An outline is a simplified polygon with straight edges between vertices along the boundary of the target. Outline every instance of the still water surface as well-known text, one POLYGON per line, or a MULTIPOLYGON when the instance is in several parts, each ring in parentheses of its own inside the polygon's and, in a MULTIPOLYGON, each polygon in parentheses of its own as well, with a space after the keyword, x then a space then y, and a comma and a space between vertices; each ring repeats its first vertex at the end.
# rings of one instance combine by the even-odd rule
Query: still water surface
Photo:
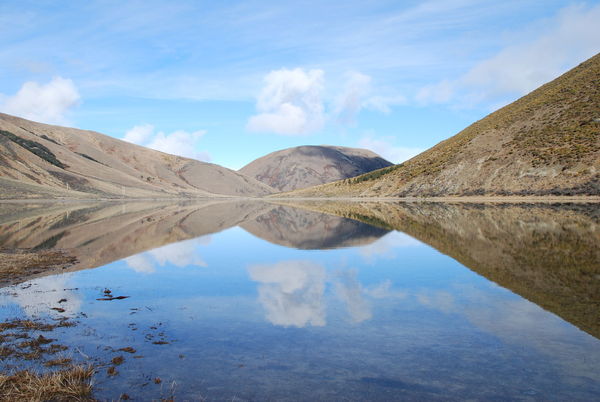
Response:
MULTIPOLYGON (((138 400, 175 396, 179 400, 596 400, 600 394, 599 271, 600 230, 597 206, 519 206, 414 204, 369 205, 369 215, 362 206, 324 208, 362 221, 302 209, 261 203, 219 203, 203 205, 146 205, 138 204, 33 206, 0 214, 1 248, 55 247, 74 251, 80 261, 71 272, 42 276, 0 290, 0 320, 22 317, 72 317, 79 325, 56 330, 51 336, 70 347, 64 354, 78 361, 100 363, 95 379, 95 398, 116 400, 124 392, 138 400), (115 376, 105 374, 111 358, 121 355, 126 359, 115 376), (106 289, 127 299, 102 301, 106 289), (132 354, 117 351, 127 346, 137 350, 132 354), (60 305, 64 313, 50 310, 60 305)), ((26 362, 3 360, 4 369, 26 367, 26 362)))

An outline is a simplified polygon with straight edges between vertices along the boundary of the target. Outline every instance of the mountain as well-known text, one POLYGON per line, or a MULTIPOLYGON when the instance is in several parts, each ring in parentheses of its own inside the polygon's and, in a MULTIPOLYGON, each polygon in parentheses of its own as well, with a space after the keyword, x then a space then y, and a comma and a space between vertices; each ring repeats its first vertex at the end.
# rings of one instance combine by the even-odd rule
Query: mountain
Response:
POLYGON ((358 177, 294 192, 286 196, 378 196, 395 197, 493 195, 600 195, 600 53, 580 65, 511 104, 502 108, 468 127, 459 133, 404 163, 368 173, 358 177))
POLYGON ((275 192, 272 188, 256 180, 220 166, 164 153, 136 145, 95 132, 38 123, 0 113, 0 199, 17 198, 146 198, 232 196, 259 196, 275 192))
POLYGON ((378 155, 368 150, 334 146, 300 146, 274 152, 255 160, 239 170, 240 173, 253 178, 281 191, 287 191, 304 188, 360 175, 378 169, 392 165, 392 163, 382 158, 378 155))

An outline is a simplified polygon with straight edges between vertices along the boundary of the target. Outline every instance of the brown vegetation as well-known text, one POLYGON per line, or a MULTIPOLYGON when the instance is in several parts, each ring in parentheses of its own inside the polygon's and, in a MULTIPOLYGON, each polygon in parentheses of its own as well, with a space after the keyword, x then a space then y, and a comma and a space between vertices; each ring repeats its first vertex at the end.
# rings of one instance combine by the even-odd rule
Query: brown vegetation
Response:
POLYGON ((40 401, 44 400, 63 401, 69 400, 84 401, 92 400, 90 396, 92 388, 91 379, 94 371, 92 367, 74 364, 71 358, 63 356, 57 358, 56 355, 67 350, 67 346, 54 343, 56 339, 46 337, 38 332, 50 332, 58 328, 75 326, 75 322, 62 318, 50 321, 13 319, 0 323, 0 359, 5 362, 10 360, 18 362, 25 360, 30 361, 39 366, 40 372, 31 369, 10 373, 0 373, 0 401, 17 401, 23 400, 40 401), (46 371, 55 367, 64 367, 58 371, 46 371))
POLYGON ((596 55, 560 77, 507 106, 502 108, 468 127, 459 133, 393 169, 384 169, 354 178, 284 194, 288 197, 409 197, 494 195, 501 196, 554 195, 600 195, 600 78, 600 55, 596 55))
POLYGON ((44 272, 48 270, 66 268, 72 265, 76 262, 76 258, 60 250, 44 250, 40 251, 19 249, 14 249, 8 250, 4 249, 0 249, 0 285, 4 285, 17 283, 21 280, 44 272))
POLYGON ((91 397, 92 386, 91 381, 94 369, 87 366, 75 366, 64 370, 42 374, 26 370, 15 373, 10 375, 0 374, 0 401, 45 401, 49 400, 56 401, 94 401, 91 397))

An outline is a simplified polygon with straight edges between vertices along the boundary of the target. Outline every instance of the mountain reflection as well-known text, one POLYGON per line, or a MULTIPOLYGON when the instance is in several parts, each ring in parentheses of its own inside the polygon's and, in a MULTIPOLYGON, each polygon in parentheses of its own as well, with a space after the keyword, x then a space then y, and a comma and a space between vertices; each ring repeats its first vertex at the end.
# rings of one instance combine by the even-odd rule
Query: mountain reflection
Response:
MULTIPOLYGON (((600 304, 600 204, 504 204, 365 202, 307 202, 297 202, 295 206, 370 222, 377 222, 407 234, 449 256, 477 273, 552 312, 600 339, 600 317, 597 309, 600 304)), ((451 310, 451 300, 439 295, 434 299, 430 296, 421 296, 422 303, 433 303, 451 310)))
POLYGON ((327 249, 365 245, 372 243, 390 231, 358 221, 320 213, 284 206, 277 206, 253 220, 246 221, 239 226, 255 236, 276 244, 301 249, 327 249))
POLYGON ((66 270, 43 272, 47 274, 99 267, 117 260, 125 259, 130 267, 139 272, 153 273, 156 265, 164 265, 167 261, 178 266, 191 264, 200 266, 204 265, 202 258, 194 254, 194 242, 207 240, 191 240, 239 225, 256 236, 276 244, 303 249, 321 249, 354 246, 372 243, 389 231, 350 219, 256 201, 208 201, 191 203, 134 202, 120 203, 115 202, 72 204, 0 204, 0 249, 61 249, 76 257, 78 262, 66 270))
MULTIPOLYGON (((600 300, 600 209, 597 204, 503 204, 360 202, 300 202, 285 206, 259 201, 212 201, 185 203, 150 202, 63 204, 0 204, 0 249, 62 249, 77 258, 77 262, 66 270, 44 271, 33 276, 40 276, 102 266, 120 259, 136 272, 149 273, 164 265, 203 267, 207 264, 198 250, 199 245, 210 240, 210 234, 238 226, 255 236, 275 244, 298 249, 325 249, 360 246, 358 256, 374 263, 377 258, 399 258, 398 251, 403 247, 424 243, 451 257, 466 267, 554 313, 596 337, 600 337, 600 323, 598 312, 600 300)), ((302 259, 250 266, 249 275, 258 285, 259 300, 270 323, 283 326, 324 326, 327 319, 323 290, 329 286, 347 311, 350 323, 368 321, 374 315, 370 300, 406 296, 406 291, 385 282, 376 285, 362 286, 351 269, 335 272, 317 263, 302 259)), ((454 311, 453 300, 444 294, 420 294, 415 296, 423 306, 435 306, 441 311, 454 311)))

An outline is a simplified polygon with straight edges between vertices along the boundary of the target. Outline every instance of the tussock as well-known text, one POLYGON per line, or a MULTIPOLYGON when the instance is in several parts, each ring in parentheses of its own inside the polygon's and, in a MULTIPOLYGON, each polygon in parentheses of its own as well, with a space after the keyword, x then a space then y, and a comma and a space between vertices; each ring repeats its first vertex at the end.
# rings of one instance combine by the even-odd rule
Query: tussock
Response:
POLYGON ((94 370, 92 367, 84 366, 75 366, 65 370, 41 374, 26 370, 10 375, 0 374, 0 401, 14 401, 21 400, 40 401, 44 400, 65 401, 91 401, 95 400, 91 396, 92 387, 91 380, 94 370))

